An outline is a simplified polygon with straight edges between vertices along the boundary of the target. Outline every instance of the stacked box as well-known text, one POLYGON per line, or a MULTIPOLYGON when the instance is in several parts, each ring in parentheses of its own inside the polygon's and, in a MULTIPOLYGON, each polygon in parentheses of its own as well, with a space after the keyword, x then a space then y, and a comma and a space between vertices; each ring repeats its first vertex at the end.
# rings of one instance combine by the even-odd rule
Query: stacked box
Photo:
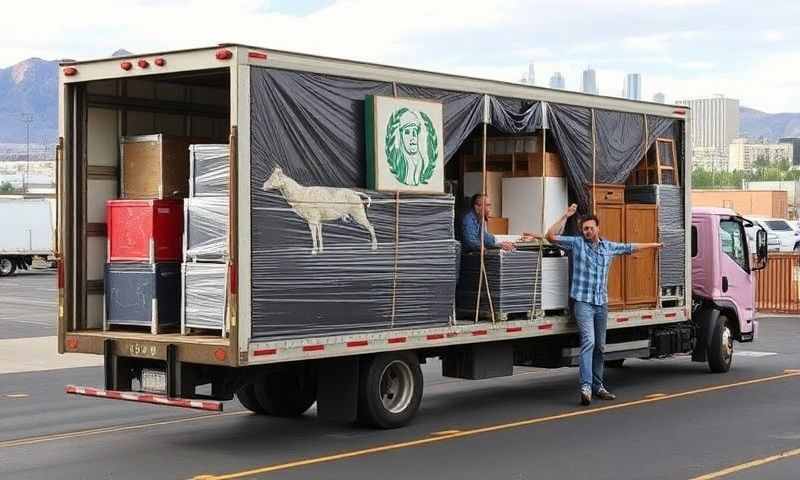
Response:
POLYGON ((187 196, 189 184, 188 180, 189 168, 189 144, 194 143, 191 138, 159 134, 122 137, 120 146, 122 161, 122 199, 161 199, 172 198, 179 199, 187 196))
POLYGON ((190 164, 190 176, 189 193, 190 197, 221 196, 228 197, 229 187, 229 159, 230 149, 228 144, 201 144, 189 146, 190 164))
POLYGON ((185 225, 183 266, 184 292, 182 314, 182 332, 187 334, 189 329, 205 329, 218 330, 225 336, 225 320, 227 308, 226 279, 228 253, 229 183, 229 146, 224 144, 206 144, 189 146, 190 168, 190 198, 186 198, 184 216, 185 225))
POLYGON ((686 246, 685 241, 683 193, 680 186, 666 185, 647 185, 626 187, 626 199, 628 203, 635 203, 654 204, 658 205, 659 225, 659 241, 663 246, 659 253, 659 269, 660 281, 662 289, 672 289, 676 287, 684 287, 685 277, 685 256, 686 246))
POLYGON ((158 334, 179 324, 181 280, 177 263, 107 263, 105 269, 105 310, 104 327, 119 325, 151 328, 151 333, 158 334))
MULTIPOLYGON (((540 310, 555 310, 567 308, 569 287, 568 268, 568 259, 564 257, 543 257, 541 269, 539 267, 540 255, 538 251, 516 251, 508 252, 492 249, 484 252, 484 263, 489 286, 488 295, 485 282, 481 287, 481 300, 479 308, 479 317, 491 319, 490 296, 496 320, 506 321, 514 316, 525 318, 540 310)), ((457 312, 459 319, 472 319, 475 315, 480 275, 480 254, 475 252, 463 254, 457 292, 457 312)))
POLYGON ((182 333, 186 333, 188 328, 211 329, 224 331, 225 327, 224 322, 227 304, 227 277, 226 279, 227 265, 219 263, 184 263, 182 267, 183 281, 182 333))
POLYGON ((181 257, 181 238, 183 233, 182 210, 182 200, 108 200, 106 206, 106 216, 108 240, 108 257, 111 262, 125 261, 130 262, 145 262, 150 263, 179 261, 181 257))

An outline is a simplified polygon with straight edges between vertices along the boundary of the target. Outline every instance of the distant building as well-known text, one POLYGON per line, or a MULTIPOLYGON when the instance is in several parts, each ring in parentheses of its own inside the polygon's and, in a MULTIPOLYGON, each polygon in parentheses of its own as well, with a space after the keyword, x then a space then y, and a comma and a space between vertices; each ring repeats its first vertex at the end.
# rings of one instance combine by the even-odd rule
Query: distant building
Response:
POLYGON ((653 95, 653 102, 660 103, 665 103, 665 94, 661 92, 657 92, 657 93, 653 95))
POLYGON ((528 66, 528 72, 527 83, 530 85, 535 85, 535 74, 534 63, 531 61, 528 66))
POLYGON ((702 168, 711 171, 719 171, 728 170, 728 162, 729 160, 727 150, 715 147, 696 146, 692 148, 692 160, 693 168, 702 168))
POLYGON ((793 167, 800 167, 800 137, 784 137, 779 140, 779 143, 784 144, 788 144, 792 146, 792 160, 791 162, 793 167))
POLYGON ((565 89, 565 79, 564 75, 560 72, 554 72, 549 81, 549 87, 556 89, 565 89))
POLYGON ((690 141, 696 166, 703 166, 704 162, 712 162, 713 168, 726 169, 729 159, 729 147, 738 134, 740 120, 739 101, 722 95, 716 95, 712 97, 687 100, 676 100, 676 104, 689 107, 690 141), (724 164, 726 168, 721 168, 724 164))
POLYGON ((798 202, 800 202, 800 181, 796 180, 785 180, 783 181, 743 181, 742 189, 749 191, 784 191, 787 195, 788 210, 789 218, 798 218, 798 213, 800 213, 798 202))
POLYGON ((623 91, 623 97, 628 99, 635 100, 641 100, 641 79, 640 74, 636 73, 632 73, 626 75, 623 91))
POLYGON ((587 67, 587 69, 583 71, 582 75, 581 90, 584 93, 596 95, 599 93, 596 77, 596 71, 590 67, 587 67))
POLYGON ((786 191, 746 191, 730 189, 708 190, 692 189, 692 206, 729 208, 741 215, 748 215, 787 218, 789 211, 786 191))
POLYGON ((729 153, 728 170, 751 170, 759 159, 774 164, 785 160, 791 162, 793 146, 788 143, 782 143, 776 144, 751 142, 744 138, 735 138, 729 147, 729 153))

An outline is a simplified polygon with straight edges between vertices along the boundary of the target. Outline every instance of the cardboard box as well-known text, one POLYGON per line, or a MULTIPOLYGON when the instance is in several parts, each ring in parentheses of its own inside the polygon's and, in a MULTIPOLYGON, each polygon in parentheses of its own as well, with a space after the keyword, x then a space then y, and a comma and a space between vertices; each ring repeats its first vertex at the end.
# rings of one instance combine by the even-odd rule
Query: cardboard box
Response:
POLYGON ((152 199, 185 198, 189 191, 189 144, 200 143, 197 139, 159 134, 122 137, 121 142, 122 166, 122 199, 152 199))

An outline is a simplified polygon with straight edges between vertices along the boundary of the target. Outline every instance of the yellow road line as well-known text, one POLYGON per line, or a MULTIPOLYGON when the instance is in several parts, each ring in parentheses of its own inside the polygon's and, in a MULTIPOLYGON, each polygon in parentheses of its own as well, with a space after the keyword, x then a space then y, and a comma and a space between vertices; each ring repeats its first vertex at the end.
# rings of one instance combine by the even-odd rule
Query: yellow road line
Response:
POLYGON ((193 477, 194 480, 231 480, 288 469, 330 462, 407 448, 426 445, 449 440, 516 428, 587 415, 680 398, 737 387, 756 384, 800 376, 799 372, 760 378, 734 383, 701 388, 652 398, 648 398, 589 409, 583 409, 550 416, 533 418, 514 422, 484 427, 404 442, 345 452, 319 457, 311 458, 219 475, 204 474, 193 477))
POLYGON ((0 448, 7 448, 30 445, 52 441, 92 436, 101 434, 135 430, 139 430, 151 427, 190 422, 208 419, 245 414, 251 412, 247 411, 241 411, 221 414, 207 415, 201 415, 171 420, 141 424, 118 426, 104 427, 79 431, 43 435, 41 436, 10 440, 0 442, 0 448))
POLYGON ((691 480, 712 480, 733 474, 745 470, 757 467, 769 463, 795 456, 800 455, 800 448, 798 448, 760 459, 755 460, 738 465, 732 466, 719 471, 692 478, 691 480))
POLYGON ((28 394, 20 393, 18 394, 8 394, 4 395, 6 398, 13 399, 28 398, 29 396, 28 394))
POLYGON ((647 399, 658 398, 666 396, 666 394, 662 393, 655 393, 647 395, 643 398, 647 399))
POLYGON ((440 431, 431 433, 432 436, 438 436, 455 434, 460 432, 460 430, 443 430, 445 431, 440 431))

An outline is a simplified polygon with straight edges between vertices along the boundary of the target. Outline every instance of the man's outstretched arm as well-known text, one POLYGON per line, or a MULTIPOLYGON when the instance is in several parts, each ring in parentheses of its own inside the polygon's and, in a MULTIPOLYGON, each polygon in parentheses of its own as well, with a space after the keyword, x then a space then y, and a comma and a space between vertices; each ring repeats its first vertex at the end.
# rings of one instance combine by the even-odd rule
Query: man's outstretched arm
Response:
POLYGON ((573 215, 574 215, 577 210, 577 204, 571 204, 564 213, 554 224, 550 226, 546 233, 545 237, 550 243, 555 243, 556 241, 555 237, 563 232, 567 219, 573 215))
POLYGON ((659 243, 633 243, 632 246, 634 251, 655 248, 661 248, 663 244, 659 243))

